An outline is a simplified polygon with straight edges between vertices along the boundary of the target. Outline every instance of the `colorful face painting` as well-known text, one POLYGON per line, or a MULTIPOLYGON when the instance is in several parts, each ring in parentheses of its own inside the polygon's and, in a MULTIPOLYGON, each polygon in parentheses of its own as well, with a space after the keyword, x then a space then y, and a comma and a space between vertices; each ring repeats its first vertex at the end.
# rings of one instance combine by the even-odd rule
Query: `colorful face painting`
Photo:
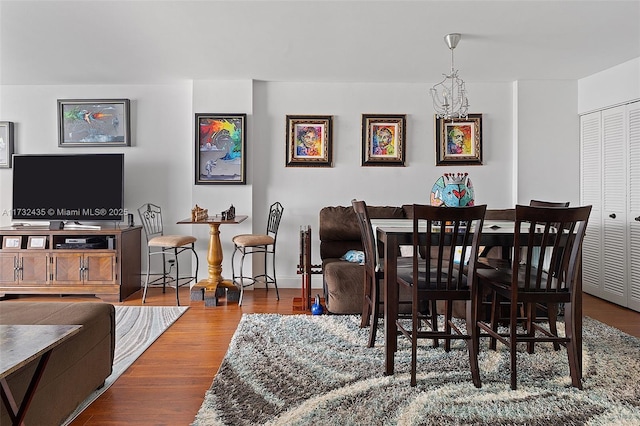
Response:
POLYGON ((430 204, 434 206, 461 207, 474 205, 474 190, 473 185, 467 173, 446 173, 437 179, 432 188, 430 199, 430 204))
POLYGON ((451 124, 446 126, 447 132, 447 143, 446 154, 452 156, 460 155, 467 156, 472 154, 472 125, 456 124, 451 124))
POLYGON ((371 149, 372 149, 371 156, 386 156, 395 157, 395 147, 396 143, 395 136, 395 126, 377 125, 373 125, 373 133, 371 149))
POLYGON ((309 157, 322 158, 323 156, 322 148, 323 128, 322 126, 308 125, 295 125, 296 143, 296 148, 295 157, 309 157))

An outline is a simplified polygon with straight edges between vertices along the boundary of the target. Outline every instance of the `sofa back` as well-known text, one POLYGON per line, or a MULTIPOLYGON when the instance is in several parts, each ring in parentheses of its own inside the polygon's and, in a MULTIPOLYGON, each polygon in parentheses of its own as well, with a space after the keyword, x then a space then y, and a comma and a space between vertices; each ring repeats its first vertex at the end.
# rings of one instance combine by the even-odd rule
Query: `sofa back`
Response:
MULTIPOLYGON (((329 206, 321 209, 319 215, 319 224, 320 256, 322 260, 329 258, 339 258, 345 254, 348 250, 363 250, 361 239, 361 232, 358 223, 356 215, 351 205, 347 207, 341 206, 329 206)), ((407 218, 411 209, 411 205, 405 205, 401 207, 387 206, 367 206, 368 212, 371 219, 392 218, 407 218)))

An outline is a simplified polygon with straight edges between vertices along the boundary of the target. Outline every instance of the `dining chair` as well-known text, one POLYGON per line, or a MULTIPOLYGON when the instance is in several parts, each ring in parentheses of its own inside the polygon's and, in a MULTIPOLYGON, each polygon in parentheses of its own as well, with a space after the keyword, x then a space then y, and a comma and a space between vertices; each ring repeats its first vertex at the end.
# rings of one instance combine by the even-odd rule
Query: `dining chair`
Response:
POLYGON ((197 237, 189 235, 183 235, 177 234, 165 235, 161 207, 151 203, 144 203, 138 210, 147 243, 146 245, 148 257, 147 262, 147 269, 142 300, 145 304, 148 287, 150 283, 150 267, 152 257, 161 256, 163 271, 161 276, 151 281, 151 284, 162 280, 163 293, 165 293, 167 283, 174 282, 176 289, 176 303, 180 306, 179 293, 179 287, 193 281, 197 281, 198 267, 198 257, 194 245, 197 237), (191 251, 195 258, 196 262, 195 272, 193 276, 183 277, 179 277, 179 267, 178 256, 185 251, 191 251), (175 277, 171 277, 171 269, 175 266, 175 277), (169 267, 167 270, 167 263, 169 267))
POLYGON ((461 331, 452 320, 452 309, 454 301, 470 302, 471 298, 471 289, 476 269, 480 237, 486 209, 486 205, 467 207, 439 207, 413 204, 412 237, 413 245, 412 266, 410 272, 398 271, 398 286, 411 289, 412 295, 412 312, 410 324, 401 318, 396 321, 397 330, 410 340, 412 351, 410 385, 416 387, 417 353, 418 339, 444 339, 446 351, 451 340, 461 339, 466 342, 470 357, 470 368, 473 382, 476 387, 480 387, 478 358, 471 356, 471 346, 476 328, 472 320, 476 315, 470 310, 477 307, 467 302, 466 332, 461 331), (421 327, 422 317, 419 307, 419 300, 444 301, 444 329, 435 328, 427 321, 427 327, 421 327))
POLYGON ((232 238, 234 249, 231 260, 232 270, 232 279, 235 285, 239 286, 240 292, 238 305, 241 306, 244 292, 244 288, 255 284, 262 278, 268 291, 269 282, 273 284, 275 288, 277 301, 279 298, 279 294, 277 284, 275 263, 276 245, 279 227, 284 209, 280 202, 276 202, 270 205, 267 221, 266 232, 263 234, 243 234, 237 235, 232 238), (254 254, 262 254, 264 259, 264 273, 255 275, 248 277, 244 276, 243 269, 245 257, 254 254), (235 264, 234 260, 236 253, 240 253, 241 257, 239 271, 239 276, 235 272, 235 264), (271 255, 272 261, 272 274, 269 274, 267 268, 267 255, 271 255))
MULTIPOLYGON (((352 200, 352 206, 357 217, 360 229, 364 255, 364 291, 361 321, 360 328, 369 327, 368 347, 374 347, 380 317, 382 312, 381 307, 384 303, 381 297, 381 288, 384 277, 384 272, 376 254, 377 250, 373 230, 365 201, 357 200, 352 200)), ((409 259, 400 257, 398 260, 398 268, 408 269, 412 263, 409 259)), ((403 292, 400 296, 400 303, 406 305, 411 305, 411 296, 409 292, 403 292)), ((431 307, 431 312, 436 312, 435 300, 431 307)), ((399 310, 401 315, 405 310, 399 310)))
POLYGON ((575 304, 580 289, 579 276, 582 244, 591 206, 571 208, 535 207, 517 205, 515 211, 514 246, 527 250, 514 250, 514 255, 509 268, 477 269, 472 298, 475 330, 471 347, 472 357, 478 358, 480 336, 491 336, 507 346, 510 354, 511 389, 517 389, 517 343, 525 341, 529 353, 533 353, 533 344, 539 342, 557 342, 567 349, 572 386, 582 389, 580 359, 577 347, 582 333, 578 316, 582 310, 575 304), (565 333, 561 337, 542 323, 536 321, 536 309, 527 309, 525 331, 518 331, 517 319, 520 303, 530 307, 540 303, 545 304, 565 303, 565 333), (509 303, 509 323, 505 330, 498 330, 497 324, 488 323, 478 315, 481 296, 485 291, 496 293, 509 303), (544 256, 534 257, 534 247, 540 247, 540 254, 550 250, 551 261, 545 266, 544 256))
MULTIPOLYGON (((545 304, 539 303, 538 304, 526 307, 527 312, 528 310, 535 309, 542 312, 546 312, 551 332, 557 335, 557 320, 561 307, 564 311, 564 307, 562 304, 552 303, 545 304)), ((560 208, 569 207, 570 203, 569 201, 565 202, 555 202, 531 199, 529 204, 530 206, 539 207, 551 207, 560 208)), ((545 253, 537 249, 534 249, 534 254, 545 257, 545 261, 549 258, 550 254, 548 248, 545 253)), ((557 342, 553 342, 554 348, 556 351, 560 350, 560 344, 557 342)), ((556 229, 559 224, 555 224, 556 229)))

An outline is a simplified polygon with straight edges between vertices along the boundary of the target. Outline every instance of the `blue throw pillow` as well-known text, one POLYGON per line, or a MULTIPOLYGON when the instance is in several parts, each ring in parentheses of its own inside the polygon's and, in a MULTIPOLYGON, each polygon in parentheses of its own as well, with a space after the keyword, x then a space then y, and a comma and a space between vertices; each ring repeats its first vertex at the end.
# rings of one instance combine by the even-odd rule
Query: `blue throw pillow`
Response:
POLYGON ((341 259, 350 262, 355 263, 364 264, 365 259, 363 251, 354 250, 350 250, 342 256, 341 259))

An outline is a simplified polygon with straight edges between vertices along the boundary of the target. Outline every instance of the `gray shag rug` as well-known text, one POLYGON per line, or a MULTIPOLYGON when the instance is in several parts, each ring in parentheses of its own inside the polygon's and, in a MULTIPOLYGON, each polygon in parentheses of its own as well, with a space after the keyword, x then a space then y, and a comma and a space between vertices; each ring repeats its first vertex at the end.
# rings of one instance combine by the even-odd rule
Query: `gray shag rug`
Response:
POLYGON ((446 353, 442 347, 433 349, 427 339, 418 353, 418 385, 413 389, 409 384, 410 348, 408 339, 399 336, 394 376, 384 376, 384 348, 381 329, 374 349, 366 347, 368 329, 359 329, 360 316, 319 316, 263 314, 244 314, 219 370, 194 421, 193 426, 215 425, 531 425, 640 425, 640 340, 590 318, 584 318, 583 344, 583 391, 571 387, 566 350, 555 352, 550 344, 537 344, 535 354, 527 354, 523 346, 518 356, 518 390, 512 391, 509 385, 509 358, 505 345, 498 344, 498 351, 488 351, 486 339, 481 342, 480 364, 482 388, 476 390, 471 381, 466 345, 461 341, 453 343, 451 352, 446 353))

